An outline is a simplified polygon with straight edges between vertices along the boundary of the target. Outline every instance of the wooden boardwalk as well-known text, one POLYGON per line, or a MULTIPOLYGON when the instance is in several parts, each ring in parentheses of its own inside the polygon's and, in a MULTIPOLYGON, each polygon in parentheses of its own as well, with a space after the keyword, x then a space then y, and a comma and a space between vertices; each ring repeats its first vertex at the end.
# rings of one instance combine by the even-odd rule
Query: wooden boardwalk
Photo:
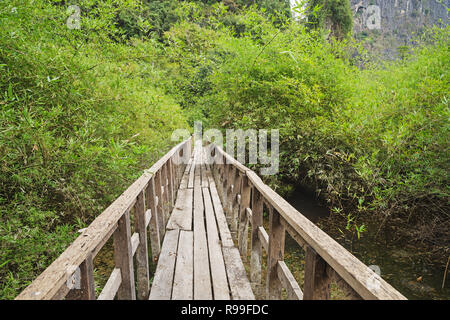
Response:
POLYGON ((255 298, 238 250, 234 245, 214 180, 209 165, 204 164, 203 147, 194 149, 194 156, 186 167, 178 192, 176 203, 166 227, 166 233, 150 293, 149 300, 189 300, 194 299, 209 300, 213 299, 220 300, 239 299, 251 300, 255 298))
POLYGON ((299 212, 260 179, 257 174, 237 161, 218 146, 208 143, 204 148, 200 142, 191 137, 176 146, 152 166, 84 230, 68 248, 15 299, 22 300, 76 299, 91 300, 193 300, 254 300, 256 292, 258 299, 324 300, 332 298, 332 283, 344 299, 405 299, 405 297, 299 212), (299 284, 284 259, 286 234, 290 235, 304 255, 303 281, 299 284), (105 250, 113 250, 114 265, 106 284, 100 284, 94 273, 96 256, 105 250), (150 261, 157 262, 156 271, 151 274, 150 261), (113 239, 113 248, 104 244, 113 239), (209 158, 205 160, 206 148, 209 158))

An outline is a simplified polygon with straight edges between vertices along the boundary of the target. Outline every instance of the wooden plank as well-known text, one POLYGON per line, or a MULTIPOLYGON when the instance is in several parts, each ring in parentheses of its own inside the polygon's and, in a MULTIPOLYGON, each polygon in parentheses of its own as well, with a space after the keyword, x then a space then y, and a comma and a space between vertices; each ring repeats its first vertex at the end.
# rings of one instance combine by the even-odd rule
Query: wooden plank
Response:
MULTIPOLYGON (((226 182, 225 190, 224 191, 226 195, 225 199, 226 199, 224 203, 223 202, 224 211, 228 221, 229 221, 230 225, 232 225, 233 212, 232 211, 233 206, 235 199, 233 196, 233 190, 235 183, 237 171, 235 167, 230 165, 231 167, 228 171, 228 176, 226 182)), ((236 230, 231 229, 232 232, 236 230)))
POLYGON ((193 189, 180 189, 178 195, 175 206, 172 212, 171 216, 167 225, 167 229, 179 229, 192 231, 192 225, 193 203, 193 189))
POLYGON ((223 256, 215 216, 210 193, 208 188, 203 188, 203 194, 205 210, 206 223, 207 237, 209 253, 213 294, 215 300, 230 300, 227 278, 223 256))
POLYGON ((135 255, 136 262, 137 292, 137 300, 147 300, 148 298, 150 288, 149 281, 149 266, 148 255, 147 230, 146 221, 145 198, 144 191, 138 196, 135 208, 135 213, 134 217, 135 223, 135 228, 137 239, 133 241, 134 234, 132 237, 133 257, 135 255), (135 243, 136 241, 136 249, 134 249, 135 243))
POLYGON ((150 223, 152 216, 151 211, 149 208, 145 213, 145 228, 146 226, 147 228, 150 223))
POLYGON ((174 276, 176 259, 178 246, 179 230, 167 230, 163 243, 156 271, 154 277, 150 293, 149 300, 170 300, 171 298, 173 281, 174 276))
POLYGON ((193 188, 194 186, 194 181, 196 168, 197 154, 194 149, 194 155, 191 168, 189 174, 188 184, 188 188, 193 188))
POLYGON ((122 279, 121 276, 121 272, 119 268, 115 268, 108 279, 108 280, 98 298, 98 300, 113 300, 117 293, 121 284, 122 279))
POLYGON ((134 256, 136 252, 140 242, 139 238, 139 234, 138 233, 134 233, 131 238, 132 251, 132 255, 134 256))
POLYGON ((221 203, 219 197, 215 184, 211 184, 210 187, 210 191, 216 217, 217 224, 219 229, 220 238, 221 240, 222 246, 229 247, 233 247, 234 245, 232 237, 229 229, 227 223, 223 208, 221 203))
POLYGON ((280 280, 278 277, 277 270, 278 261, 283 260, 284 258, 285 236, 285 230, 280 220, 281 218, 278 212, 269 207, 269 245, 267 255, 268 259, 267 268, 267 278, 266 282, 267 294, 267 299, 272 300, 281 299, 282 288, 280 280))
POLYGON ((171 157, 166 164, 167 178, 168 201, 168 209, 169 215, 172 210, 175 202, 175 197, 174 182, 174 178, 173 167, 171 157))
POLYGON ((267 253, 269 249, 269 236, 264 227, 260 226, 259 228, 258 226, 258 236, 261 243, 261 244, 266 251, 267 253))
POLYGON ((250 270, 250 277, 252 282, 257 284, 261 284, 261 274, 262 252, 262 243, 260 239, 259 233, 260 233, 259 229, 263 224, 263 200, 261 195, 257 189, 253 187, 252 192, 252 224, 251 247, 250 270))
POLYGON ((133 258, 131 240, 130 215, 129 211, 127 211, 118 222, 118 227, 114 235, 114 254, 115 266, 121 270, 121 276, 122 280, 117 294, 118 300, 136 300, 136 296, 133 265, 133 258))
POLYGON ((202 148, 201 151, 201 176, 202 188, 204 188, 209 186, 209 181, 208 181, 206 169, 205 162, 204 148, 202 148))
POLYGON ((240 195, 242 191, 242 178, 241 174, 239 174, 235 175, 231 193, 230 213, 231 225, 230 223, 231 232, 235 235, 236 241, 238 238, 238 227, 240 207, 238 199, 240 198, 239 194, 240 195))
POLYGON ((194 266, 193 257, 193 232, 181 230, 180 232, 178 248, 176 265, 173 286, 172 296, 172 300, 193 300, 193 270, 194 266))
POLYGON ((152 260, 155 264, 158 259, 161 249, 161 242, 162 238, 161 237, 162 233, 159 229, 160 223, 159 225, 158 210, 155 188, 155 182, 153 178, 149 183, 147 190, 147 204, 151 211, 151 216, 149 224, 150 240, 151 242, 152 260))
POLYGON ((164 214, 164 227, 165 227, 169 219, 170 213, 170 197, 169 193, 168 176, 168 166, 167 164, 162 167, 161 172, 162 190, 163 188, 162 195, 162 206, 164 214))
POLYGON ((281 282, 283 286, 286 290, 288 295, 288 299, 291 300, 302 300, 303 298, 303 294, 297 282, 287 266, 284 261, 278 261, 277 272, 278 277, 281 282))
POLYGON ((94 268, 93 265, 93 255, 89 254, 84 262, 80 265, 81 283, 81 300, 95 300, 96 296, 95 289, 95 285, 93 273, 94 268))
POLYGON ((316 253, 312 247, 307 246, 306 251, 305 265, 304 286, 304 300, 330 300, 330 279, 327 273, 327 263, 316 253))
POLYGON ((227 273, 232 297, 233 300, 253 300, 255 299, 249 280, 248 280, 244 266, 240 257, 239 250, 235 247, 223 247, 222 249, 227 273))
POLYGON ((190 171, 192 166, 192 163, 193 159, 191 158, 188 163, 186 167, 183 175, 181 181, 179 189, 183 189, 188 188, 188 183, 190 175, 190 171))
POLYGON ((248 179, 245 175, 242 180, 242 185, 240 205, 239 219, 238 228, 238 245, 240 253, 244 261, 247 261, 248 237, 248 221, 247 210, 249 210, 250 205, 250 201, 251 187, 248 182, 248 179))
POLYGON ((162 183, 162 174, 160 171, 155 174, 154 181, 154 188, 156 197, 155 198, 157 216, 158 228, 159 232, 160 240, 164 239, 165 229, 165 215, 163 206, 162 183))
POLYGON ((92 254, 89 254, 85 261, 77 268, 72 272, 73 276, 69 279, 65 289, 62 289, 54 299, 59 300, 65 299, 66 300, 96 300, 95 286, 93 274, 93 258, 92 254))
POLYGON ((251 208, 247 208, 246 211, 247 218, 251 224, 252 218, 252 212, 251 208))
POLYGON ((402 300, 406 299, 402 294, 380 277, 376 275, 377 286, 366 286, 367 282, 374 277, 373 271, 365 265, 318 227, 300 213, 285 200, 261 181, 257 174, 250 170, 246 173, 252 183, 264 196, 286 221, 299 235, 303 239, 364 299, 379 299, 383 300, 398 299, 402 300))
POLYGON ((202 191, 200 177, 200 172, 196 172, 194 184, 194 260, 194 300, 212 300, 212 290, 210 274, 208 249, 206 232, 204 218, 204 211, 202 191))

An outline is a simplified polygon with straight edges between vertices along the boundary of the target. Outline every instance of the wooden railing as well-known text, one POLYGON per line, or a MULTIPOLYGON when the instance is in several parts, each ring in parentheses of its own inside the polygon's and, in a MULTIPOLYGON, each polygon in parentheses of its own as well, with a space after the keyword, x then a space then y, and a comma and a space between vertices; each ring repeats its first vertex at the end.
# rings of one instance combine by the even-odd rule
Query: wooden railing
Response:
POLYGON ((235 235, 243 261, 248 261, 249 232, 251 232, 250 241, 250 280, 257 287, 262 284, 263 247, 267 256, 265 284, 265 295, 267 299, 280 299, 284 288, 289 299, 330 299, 330 283, 335 282, 338 288, 350 299, 404 299, 406 298, 385 281, 377 274, 300 213, 261 180, 256 173, 244 166, 217 146, 211 145, 210 149, 213 162, 212 166, 214 177, 231 230, 235 235), (286 231, 301 247, 305 253, 304 282, 302 290, 284 261, 286 231), (264 227, 263 212, 269 213, 268 233, 264 227))
POLYGON ((157 260, 161 247, 161 242, 164 236, 166 223, 173 207, 179 185, 187 162, 182 157, 189 159, 192 152, 192 137, 175 147, 148 170, 136 181, 113 203, 100 215, 91 224, 73 243, 62 255, 58 258, 15 299, 31 299, 35 300, 52 299, 77 299, 92 300, 96 299, 93 266, 95 257, 112 236, 114 243, 114 257, 115 267, 98 297, 99 300, 118 299, 147 299, 149 294, 149 287, 148 228, 153 261, 157 260), (134 221, 134 234, 131 233, 131 221, 134 221), (136 282, 134 277, 136 267, 136 282))

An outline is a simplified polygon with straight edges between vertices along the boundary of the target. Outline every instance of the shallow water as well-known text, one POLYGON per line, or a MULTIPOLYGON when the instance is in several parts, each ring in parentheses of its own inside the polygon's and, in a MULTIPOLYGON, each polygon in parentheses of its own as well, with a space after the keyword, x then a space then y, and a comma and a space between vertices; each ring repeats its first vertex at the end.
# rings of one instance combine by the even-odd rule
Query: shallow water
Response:
MULTIPOLYGON (((446 261, 441 265, 430 264, 427 260, 426 253, 415 252, 414 247, 408 245, 407 243, 394 245, 386 241, 381 240, 373 241, 367 233, 358 240, 351 242, 343 238, 334 239, 349 250, 359 259, 367 265, 376 265, 380 267, 382 277, 405 296, 409 299, 450 299, 450 270, 448 271, 445 288, 441 289, 446 261)), ((286 199, 289 203, 310 220, 315 223, 320 219, 329 216, 329 210, 321 205, 314 195, 307 192, 304 189, 298 188, 286 199)), ((295 246, 290 246, 286 245, 287 250, 300 250, 295 246)))

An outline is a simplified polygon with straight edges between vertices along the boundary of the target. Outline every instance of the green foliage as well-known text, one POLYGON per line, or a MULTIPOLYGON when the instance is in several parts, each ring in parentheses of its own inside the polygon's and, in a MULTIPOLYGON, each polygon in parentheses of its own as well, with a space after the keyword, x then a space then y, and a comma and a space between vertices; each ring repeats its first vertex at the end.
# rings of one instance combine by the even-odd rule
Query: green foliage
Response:
POLYGON ((350 5, 350 1, 346 0, 312 0, 308 2, 308 11, 307 16, 309 25, 322 30, 330 32, 330 35, 338 39, 343 39, 351 35, 353 24, 353 20, 350 5))
POLYGON ((67 17, 66 6, 50 5, 48 1, 34 1, 17 0, 0 3, 0 130, 0 266, 0 298, 12 298, 19 292, 59 255, 77 235, 77 230, 87 225, 154 161, 171 147, 170 135, 174 129, 187 127, 184 114, 175 102, 154 85, 154 81, 161 75, 152 67, 156 48, 151 42, 134 41, 129 44, 121 44, 125 32, 116 25, 118 15, 125 10, 138 10, 132 1, 81 1, 82 11, 81 29, 70 30, 66 25, 67 17))
POLYGON ((430 241, 438 234, 445 234, 448 222, 442 212, 448 211, 448 174, 445 163, 449 160, 447 141, 448 133, 448 30, 436 30, 428 43, 398 62, 380 67, 372 66, 361 58, 366 54, 351 41, 324 41, 320 30, 313 31, 299 24, 285 25, 282 31, 256 9, 234 16, 244 25, 242 33, 236 34, 232 26, 211 26, 188 22, 177 25, 166 34, 166 59, 168 78, 176 79, 168 84, 170 92, 177 92, 176 99, 196 117, 203 118, 209 126, 225 128, 280 128, 281 142, 280 174, 270 181, 274 187, 287 180, 296 183, 314 185, 320 196, 326 200, 346 226, 348 214, 353 218, 347 231, 358 237, 367 230, 370 222, 403 221, 409 217, 409 224, 401 226, 419 239, 430 241), (426 230, 411 227, 426 223, 433 221, 426 230))

